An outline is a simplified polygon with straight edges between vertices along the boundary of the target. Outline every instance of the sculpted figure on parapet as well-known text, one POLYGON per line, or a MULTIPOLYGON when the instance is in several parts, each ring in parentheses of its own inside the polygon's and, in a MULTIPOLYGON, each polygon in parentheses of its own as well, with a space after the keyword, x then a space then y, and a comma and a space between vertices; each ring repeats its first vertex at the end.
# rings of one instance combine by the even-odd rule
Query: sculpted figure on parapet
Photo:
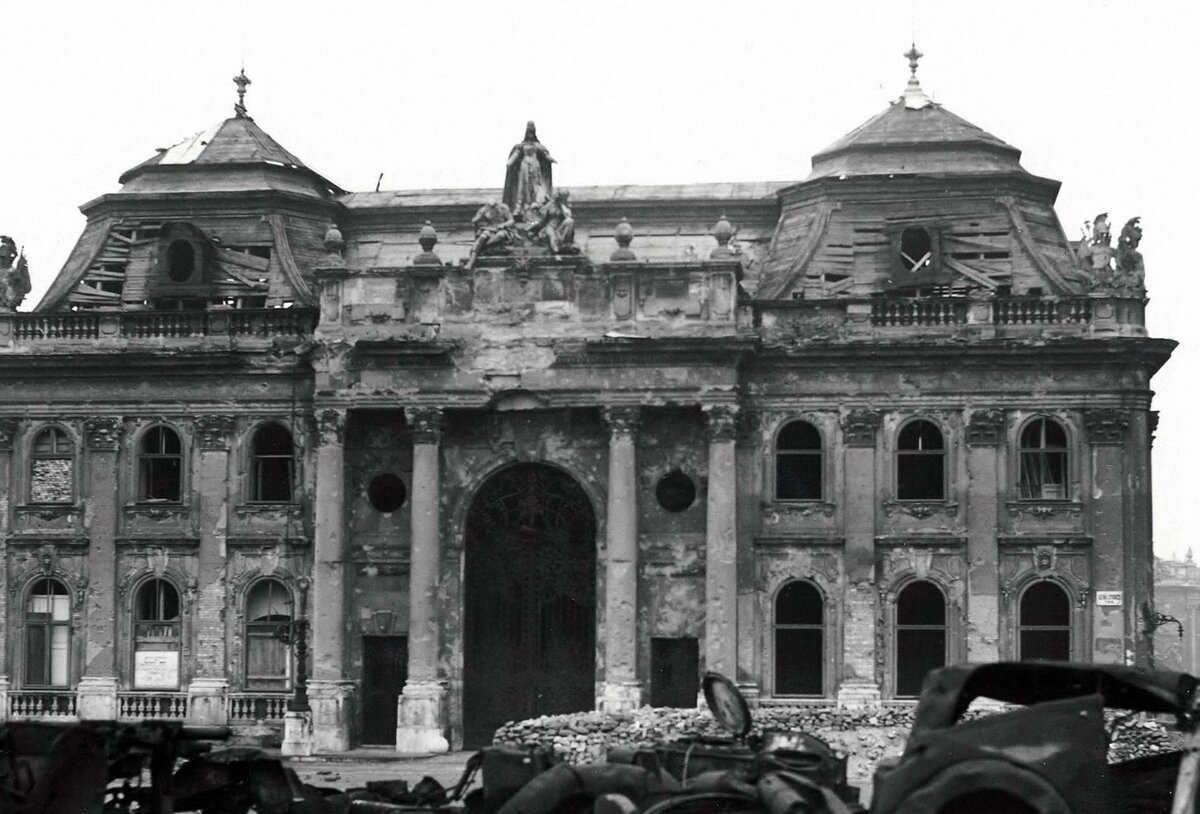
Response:
POLYGON ((1078 257, 1081 268, 1088 276, 1091 287, 1094 291, 1122 296, 1141 296, 1145 294, 1144 279, 1145 275, 1143 257, 1138 249, 1142 236, 1139 216, 1129 219, 1121 230, 1115 251, 1111 245, 1111 231, 1107 213, 1101 213, 1091 224, 1090 235, 1085 229, 1085 235, 1079 246, 1078 257))
POLYGON ((476 237, 470 257, 466 265, 468 269, 473 268, 477 259, 481 254, 493 252, 503 248, 513 241, 515 224, 512 212, 506 204, 500 201, 492 201, 481 206, 472 219, 476 237))
POLYGON ((23 252, 19 252, 13 238, 6 235, 0 235, 0 309, 15 311, 32 288, 26 259, 23 252))
POLYGON ((569 204, 569 192, 565 190, 557 190, 551 200, 543 201, 537 210, 538 218, 529 225, 526 231, 527 236, 535 241, 540 241, 556 254, 576 251, 574 244, 574 220, 569 204))
POLYGON ((530 120, 527 124, 524 139, 511 148, 507 163, 503 200, 518 220, 532 221, 528 211, 542 200, 551 199, 553 195, 552 166, 555 161, 537 138, 535 123, 530 120))

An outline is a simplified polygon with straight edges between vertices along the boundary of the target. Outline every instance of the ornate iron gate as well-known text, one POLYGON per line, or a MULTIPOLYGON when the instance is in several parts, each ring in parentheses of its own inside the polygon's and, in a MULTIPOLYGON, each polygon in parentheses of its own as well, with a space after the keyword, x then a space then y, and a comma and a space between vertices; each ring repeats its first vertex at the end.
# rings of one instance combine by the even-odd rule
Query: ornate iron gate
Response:
POLYGON ((465 539, 465 601, 463 688, 464 746, 471 749, 490 743, 494 730, 505 722, 539 715, 592 709, 595 691, 595 517, 585 492, 569 475, 550 466, 524 463, 510 466, 493 475, 479 490, 469 511, 465 539))

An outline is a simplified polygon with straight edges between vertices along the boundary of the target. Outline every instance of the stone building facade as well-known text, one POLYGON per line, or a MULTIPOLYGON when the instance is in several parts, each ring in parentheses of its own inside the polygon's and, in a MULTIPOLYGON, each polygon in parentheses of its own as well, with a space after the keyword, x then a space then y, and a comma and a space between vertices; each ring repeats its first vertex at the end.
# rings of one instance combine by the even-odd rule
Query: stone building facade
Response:
POLYGON ((804 182, 574 188, 556 198, 546 149, 532 127, 511 152, 505 189, 348 192, 308 168, 256 124, 240 100, 235 116, 125 172, 120 190, 84 204, 87 225, 63 269, 33 313, 0 313, 0 533, 1 715, 169 719, 277 724, 298 675, 294 649, 275 633, 302 615, 312 622, 308 690, 318 750, 385 741, 412 752, 478 745, 503 721, 552 711, 694 702, 701 670, 725 672, 761 703, 877 704, 914 695, 925 670, 951 661, 1044 657, 1133 663, 1149 656, 1137 609, 1152 593, 1150 502, 1151 378, 1175 345, 1146 335, 1136 219, 1114 247, 1105 218, 1082 243, 1067 240, 1053 207, 1059 184, 1023 170, 1019 151, 927 99, 917 82, 914 74, 900 100, 815 156, 804 182))

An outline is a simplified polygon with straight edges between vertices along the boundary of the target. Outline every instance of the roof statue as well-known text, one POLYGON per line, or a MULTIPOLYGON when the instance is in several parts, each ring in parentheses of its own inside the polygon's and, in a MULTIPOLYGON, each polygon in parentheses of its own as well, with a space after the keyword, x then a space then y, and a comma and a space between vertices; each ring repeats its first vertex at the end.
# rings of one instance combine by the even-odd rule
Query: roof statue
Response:
POLYGON ((13 238, 6 235, 0 235, 0 310, 15 311, 32 288, 26 259, 22 250, 20 253, 13 238))
POLYGON ((529 121, 522 141, 513 146, 508 157, 503 197, 503 201, 518 220, 532 222, 533 218, 527 216, 527 211, 543 200, 553 200, 552 164, 556 162, 537 138, 535 122, 529 121))
POLYGON ((1096 216, 1078 247, 1079 264, 1090 277, 1091 288, 1097 291, 1135 297, 1144 295, 1144 262, 1138 247, 1143 236, 1139 217, 1130 218, 1122 228, 1114 251, 1108 212, 1096 216))
POLYGON ((246 88, 252 82, 246 75, 243 67, 238 75, 233 78, 233 82, 237 85, 238 102, 234 105, 235 116, 238 118, 249 118, 247 114, 247 110, 244 103, 246 88))

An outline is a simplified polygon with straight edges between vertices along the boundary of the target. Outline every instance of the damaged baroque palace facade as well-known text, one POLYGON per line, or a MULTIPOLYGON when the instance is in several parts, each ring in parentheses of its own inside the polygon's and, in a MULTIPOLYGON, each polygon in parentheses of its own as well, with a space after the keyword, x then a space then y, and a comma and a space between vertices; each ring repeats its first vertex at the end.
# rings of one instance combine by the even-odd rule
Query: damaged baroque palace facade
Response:
MULTIPOLYGON (((1083 241, 1068 240, 1053 209, 1059 183, 1027 173, 1016 149, 930 101, 913 76, 901 99, 816 155, 803 182, 555 188, 550 154, 532 124, 506 157, 504 189, 345 192, 287 152, 237 104, 235 116, 125 172, 120 190, 85 203, 86 227, 60 274, 32 313, 0 312, 2 530, 0 688, 4 716, 163 717, 246 726, 279 725, 297 677, 295 649, 276 634, 300 616, 311 622, 308 692, 317 750, 387 742, 412 751, 481 745, 503 721, 553 712, 695 702, 701 670, 727 673, 757 702, 871 705, 916 695, 925 670, 951 661, 1038 657, 1134 663, 1150 657, 1139 619, 1151 596, 1151 378, 1175 345, 1146 335, 1137 219, 1115 241, 1103 216, 1083 241)), ((25 286, 10 240, 2 269, 10 293, 25 286)))

